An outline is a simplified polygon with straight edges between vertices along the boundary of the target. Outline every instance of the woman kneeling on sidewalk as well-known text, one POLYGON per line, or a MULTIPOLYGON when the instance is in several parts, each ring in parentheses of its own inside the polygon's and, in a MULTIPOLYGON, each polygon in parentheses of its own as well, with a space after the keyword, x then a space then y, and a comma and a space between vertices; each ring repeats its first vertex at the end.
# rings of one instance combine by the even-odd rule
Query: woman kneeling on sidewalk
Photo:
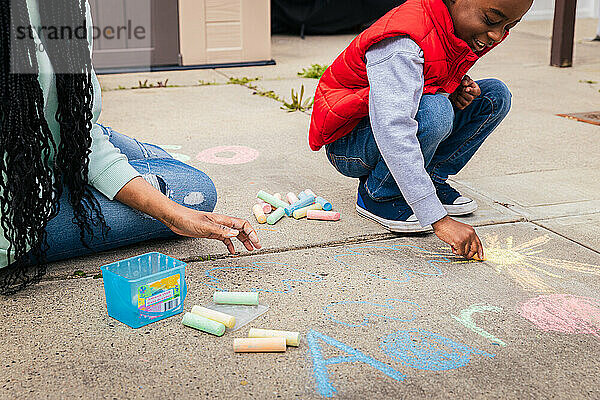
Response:
POLYGON ((100 86, 91 64, 92 34, 89 6, 86 0, 12 0, 0 8, 0 136, 0 171, 0 294, 12 294, 45 275, 45 263, 114 248, 156 238, 180 236, 219 239, 234 254, 233 238, 237 237, 249 251, 261 247, 257 235, 247 220, 212 213, 217 201, 215 186, 206 174, 174 159, 165 151, 154 145, 142 143, 96 123, 101 109, 100 86), (80 27, 87 26, 87 38, 59 38, 39 33, 39 27, 80 27))

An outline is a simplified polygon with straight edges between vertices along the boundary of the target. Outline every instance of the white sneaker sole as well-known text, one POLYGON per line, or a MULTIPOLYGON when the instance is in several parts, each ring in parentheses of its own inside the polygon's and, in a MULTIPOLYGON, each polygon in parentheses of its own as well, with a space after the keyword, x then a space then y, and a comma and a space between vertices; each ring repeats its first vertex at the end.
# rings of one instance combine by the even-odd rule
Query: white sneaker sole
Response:
POLYGON ((431 226, 422 227, 418 221, 408 221, 410 222, 389 220, 385 219, 373 214, 357 205, 356 204, 356 209, 357 213, 363 217, 370 219, 380 224, 392 232, 403 233, 411 233, 426 232, 432 230, 431 226))
POLYGON ((447 212, 449 216, 461 216, 470 214, 477 210, 478 206, 475 200, 469 199, 471 200, 463 204, 443 205, 447 212))

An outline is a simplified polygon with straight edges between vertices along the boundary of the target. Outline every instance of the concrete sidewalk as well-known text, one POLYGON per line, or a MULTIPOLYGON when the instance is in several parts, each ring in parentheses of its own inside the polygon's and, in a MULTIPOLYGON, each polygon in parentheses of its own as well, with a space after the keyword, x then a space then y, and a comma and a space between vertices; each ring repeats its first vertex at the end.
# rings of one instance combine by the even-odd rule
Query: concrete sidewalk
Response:
POLYGON ((469 262, 454 257, 433 234, 399 237, 358 216, 354 210, 357 181, 338 175, 321 152, 310 152, 306 142, 310 114, 282 111, 280 102, 252 93, 272 91, 284 99, 303 85, 311 97, 318 81, 297 77, 297 72, 314 63, 329 64, 353 36, 306 37, 274 36, 273 45, 277 66, 102 76, 103 104, 101 122, 137 139, 165 146, 173 155, 206 172, 214 181, 220 196, 216 211, 252 219, 250 208, 257 190, 285 193, 310 188, 332 202, 343 218, 335 223, 285 219, 273 226, 256 225, 265 249, 229 258, 220 243, 197 239, 151 242, 50 265, 46 281, 9 298, 0 298, 3 332, 0 398, 190 398, 195 396, 221 398, 465 398, 600 398, 600 127, 555 116, 560 113, 597 111, 600 107, 600 43, 590 42, 597 20, 577 20, 574 68, 560 69, 549 67, 550 22, 521 22, 505 43, 481 60, 469 74, 475 79, 495 76, 506 82, 513 94, 512 112, 461 173, 452 178, 458 189, 477 199, 481 209, 463 221, 475 225, 488 253, 486 263, 469 262), (258 290, 269 311, 241 330, 218 338, 183 327, 180 315, 134 330, 107 316, 102 281, 94 278, 101 265, 148 251, 159 251, 188 262, 186 273, 189 290, 184 309, 208 302, 214 289, 258 290), (245 336, 250 326, 301 331, 301 345, 282 354, 233 354, 232 338, 245 336), (239 164, 207 163, 199 154, 217 146, 241 146, 256 150, 250 162, 239 164), (148 78, 149 83, 167 80, 174 88, 131 89, 148 78), (244 78, 260 78, 249 83, 258 89, 227 82, 244 78))

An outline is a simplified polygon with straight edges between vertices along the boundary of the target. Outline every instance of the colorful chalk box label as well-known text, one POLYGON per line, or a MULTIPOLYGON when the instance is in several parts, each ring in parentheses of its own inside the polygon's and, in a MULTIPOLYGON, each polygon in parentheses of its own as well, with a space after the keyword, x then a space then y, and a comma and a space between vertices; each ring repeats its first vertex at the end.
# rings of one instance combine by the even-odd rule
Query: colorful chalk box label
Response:
POLYGON ((179 307, 181 302, 180 293, 180 274, 176 274, 152 283, 143 285, 138 288, 138 308, 143 311, 150 312, 167 312, 179 307))

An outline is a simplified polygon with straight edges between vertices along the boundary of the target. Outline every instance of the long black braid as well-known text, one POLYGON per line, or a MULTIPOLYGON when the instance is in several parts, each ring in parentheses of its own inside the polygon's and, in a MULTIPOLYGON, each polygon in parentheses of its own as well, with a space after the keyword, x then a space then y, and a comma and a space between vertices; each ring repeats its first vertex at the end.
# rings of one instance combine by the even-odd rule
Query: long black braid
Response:
MULTIPOLYGON (((58 214, 59 201, 65 185, 68 190, 68 199, 73 208, 73 222, 79 226, 81 241, 87 246, 85 238, 94 238, 93 227, 100 225, 103 236, 109 231, 98 203, 87 184, 87 178, 91 140, 93 92, 91 59, 88 41, 73 36, 71 40, 62 36, 59 41, 46 38, 44 45, 55 70, 58 107, 55 117, 60 127, 60 141, 57 147, 44 115, 44 98, 37 76, 38 69, 34 41, 29 39, 15 40, 17 27, 29 27, 30 23, 26 0, 0 0, 0 224, 8 243, 9 266, 0 269, 0 294, 11 294, 40 279, 46 273, 45 252, 48 248, 46 229, 48 222, 58 214)), ((51 27, 72 27, 72 33, 77 27, 86 26, 86 0, 43 0, 38 3, 43 26, 51 27)))

